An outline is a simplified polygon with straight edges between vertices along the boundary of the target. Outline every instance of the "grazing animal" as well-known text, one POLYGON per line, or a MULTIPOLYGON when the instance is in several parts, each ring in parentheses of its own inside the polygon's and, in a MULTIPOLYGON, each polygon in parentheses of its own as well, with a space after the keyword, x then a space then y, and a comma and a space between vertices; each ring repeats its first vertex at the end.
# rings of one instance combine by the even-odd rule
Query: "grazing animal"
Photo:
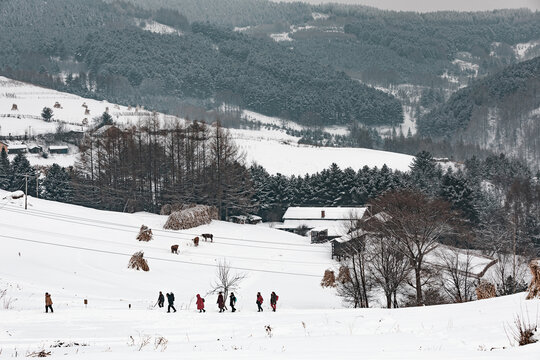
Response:
POLYGON ((196 248, 199 244, 199 237, 195 237, 193 240, 194 245, 196 248))
POLYGON ((172 245, 171 248, 171 253, 178 254, 178 249, 179 245, 172 245))
POLYGON ((200 235, 203 237, 205 241, 208 241, 209 238, 212 243, 213 241, 213 234, 207 233, 200 235))

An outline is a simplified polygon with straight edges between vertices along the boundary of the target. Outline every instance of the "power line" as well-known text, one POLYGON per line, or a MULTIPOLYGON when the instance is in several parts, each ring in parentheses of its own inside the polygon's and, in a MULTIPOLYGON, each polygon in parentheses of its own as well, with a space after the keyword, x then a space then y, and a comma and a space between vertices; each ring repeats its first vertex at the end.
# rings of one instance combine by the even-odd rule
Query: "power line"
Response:
MULTIPOLYGON (((89 219, 81 217, 60 214, 39 210, 32 209, 25 212, 16 207, 7 206, 13 209, 12 210, 4 209, 6 211, 14 212, 61 221, 106 229, 121 231, 131 231, 129 230, 118 228, 121 227, 137 230, 138 226, 119 224, 101 220, 89 219), (100 224, 105 224, 100 226, 91 224, 91 223, 100 224), (39 216, 37 213, 44 214, 39 216)), ((311 247, 312 249, 300 250, 270 247, 266 247, 273 249, 319 253, 327 253, 327 251, 313 249, 313 245, 307 244, 297 244, 251 239, 220 236, 215 236, 216 239, 220 239, 241 242, 258 243, 265 244, 278 245, 292 247, 311 247)), ((188 240, 192 240, 192 238, 183 238, 180 236, 200 236, 200 234, 191 233, 179 231, 172 231, 160 229, 152 229, 157 233, 162 233, 161 236, 176 239, 180 238, 188 240)))
MULTIPOLYGON (((71 245, 52 243, 48 242, 4 235, 0 235, 1 239, 2 238, 46 245, 86 251, 106 254, 130 257, 133 255, 119 252, 96 249, 89 248, 71 245)), ((257 269, 253 268, 235 267, 231 266, 230 269, 245 271, 251 271, 284 275, 299 276, 320 278, 319 275, 306 274, 280 271, 257 269)), ((217 267, 217 265, 194 262, 153 257, 146 257, 147 259, 161 261, 191 265, 210 267, 217 267)))

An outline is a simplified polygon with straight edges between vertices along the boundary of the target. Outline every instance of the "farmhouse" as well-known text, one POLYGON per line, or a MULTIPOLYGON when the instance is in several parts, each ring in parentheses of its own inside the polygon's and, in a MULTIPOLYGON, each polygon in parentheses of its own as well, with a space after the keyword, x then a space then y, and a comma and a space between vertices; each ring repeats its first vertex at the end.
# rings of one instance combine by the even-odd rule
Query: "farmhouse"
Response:
POLYGON ((8 154, 14 154, 27 153, 28 150, 27 145, 23 144, 12 144, 8 145, 8 154))
POLYGON ((311 243, 321 243, 341 236, 346 233, 352 222, 363 217, 367 207, 289 207, 283 217, 283 224, 275 227, 283 230, 300 234, 309 234, 311 238, 311 243))
POLYGON ((30 145, 29 147, 28 145, 28 150, 30 153, 37 154, 41 153, 43 150, 43 148, 41 146, 37 145, 30 145))
POLYGON ((68 146, 50 146, 49 149, 49 153, 52 154, 68 154, 69 150, 68 146))
POLYGON ((256 215, 249 214, 247 215, 242 215, 230 216, 228 219, 229 222, 231 222, 239 224, 253 224, 251 225, 257 224, 262 222, 262 218, 256 215))

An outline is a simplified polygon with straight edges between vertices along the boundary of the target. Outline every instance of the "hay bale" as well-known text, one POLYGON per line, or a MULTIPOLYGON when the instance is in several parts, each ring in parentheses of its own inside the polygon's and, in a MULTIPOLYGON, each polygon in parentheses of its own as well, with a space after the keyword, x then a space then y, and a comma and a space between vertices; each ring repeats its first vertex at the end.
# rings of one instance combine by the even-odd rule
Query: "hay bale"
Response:
POLYGON ((479 300, 492 298, 496 297, 496 286, 493 284, 485 280, 481 280, 479 284, 476 288, 476 293, 478 301, 479 300))
POLYGON ((531 282, 528 289, 529 292, 526 298, 527 299, 529 299, 540 298, 540 259, 535 259, 530 262, 529 267, 530 270, 532 274, 532 277, 531 282))
POLYGON ((142 224, 138 235, 137 236, 137 240, 142 241, 148 242, 148 241, 152 240, 153 235, 152 230, 148 227, 142 224))
POLYGON ((325 272, 323 278, 321 282, 321 285, 323 288, 328 287, 335 287, 336 285, 336 279, 334 271, 330 270, 325 270, 325 272))
POLYGON ((218 220, 218 211, 216 207, 202 205, 198 205, 188 209, 172 212, 164 226, 165 229, 176 230, 182 230, 208 224, 213 220, 218 220))
POLYGON ((133 254, 128 264, 128 268, 134 269, 137 270, 149 271, 149 267, 147 262, 144 258, 144 252, 140 251, 133 254))

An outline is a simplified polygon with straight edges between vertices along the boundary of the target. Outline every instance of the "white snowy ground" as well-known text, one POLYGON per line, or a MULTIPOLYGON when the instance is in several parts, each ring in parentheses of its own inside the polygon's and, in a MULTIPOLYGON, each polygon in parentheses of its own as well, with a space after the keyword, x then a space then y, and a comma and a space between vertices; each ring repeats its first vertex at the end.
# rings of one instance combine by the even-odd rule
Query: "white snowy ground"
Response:
MULTIPOLYGON (((0 135, 9 135, 40 134, 54 132, 59 124, 55 122, 45 122, 40 120, 43 107, 53 108, 54 118, 66 123, 67 130, 86 130, 82 123, 85 118, 91 123, 93 118, 102 114, 107 108, 115 121, 120 124, 136 124, 141 117, 150 116, 149 112, 143 110, 109 103, 105 101, 97 101, 0 77, 0 135), (83 102, 87 105, 92 115, 84 115, 83 102), (60 110, 52 107, 58 101, 62 107, 60 110), (17 104, 18 110, 11 110, 13 104, 17 104)), ((231 135, 246 156, 245 160, 248 165, 255 162, 263 166, 272 174, 279 173, 286 175, 302 175, 319 171, 329 167, 334 162, 343 168, 351 166, 356 170, 366 165, 381 167, 385 164, 393 169, 407 171, 413 157, 408 155, 358 148, 332 148, 298 145, 299 138, 287 135, 283 130, 241 130, 231 129, 231 135)), ((63 166, 73 165, 77 157, 73 154, 46 159, 36 156, 28 156, 32 165, 51 165, 56 162, 63 166)), ((248 118, 267 124, 284 125, 283 120, 251 112, 245 110, 244 115, 248 118)), ((342 127, 328 127, 326 131, 343 135, 347 130, 342 127)), ((175 117, 163 114, 158 114, 162 122, 173 121, 175 117)), ((287 127, 300 130, 302 127, 291 122, 286 122, 287 127)))
POLYGON ((524 294, 464 304, 392 310, 376 309, 343 309, 333 290, 320 288, 319 283, 323 270, 333 265, 328 245, 309 245, 308 239, 262 226, 242 225, 218 222, 181 232, 160 231, 166 217, 146 213, 130 214, 106 212, 30 198, 28 211, 23 209, 23 200, 4 199, 6 192, 0 192, 0 289, 7 289, 7 294, 0 301, 0 358, 23 357, 29 353, 44 349, 52 352, 52 358, 75 359, 167 359, 190 358, 200 359, 231 358, 346 359, 350 358, 413 359, 539 359, 540 344, 511 348, 504 328, 519 314, 528 314, 534 321, 538 315, 540 300, 524 301, 524 294), (214 276, 216 260, 226 258, 236 270, 248 274, 238 291, 238 313, 217 313, 214 295, 206 295, 214 276), (153 308, 159 290, 175 293, 178 312, 169 314, 162 309, 153 308), (126 269, 129 255, 143 249, 151 270, 147 273, 126 269), (134 239, 142 223, 154 229, 155 239, 148 243, 140 243, 134 239), (209 231, 215 235, 214 243, 201 242, 198 248, 192 247, 189 238, 209 231), (198 293, 206 296, 207 313, 199 314, 195 309, 194 296, 198 293), (44 291, 52 293, 55 314, 44 314, 44 291), (280 296, 277 313, 270 312, 267 304, 271 290, 280 296), (261 291, 266 300, 264 313, 256 313, 255 293, 261 291), (89 346, 51 347, 57 342, 85 344, 89 346), (153 346, 160 336, 168 340, 167 348, 153 346), (180 244, 180 255, 169 254, 170 244, 180 244), (141 339, 150 336, 150 343, 139 351, 141 339), (10 300, 12 309, 3 309, 4 302, 10 300), (83 306, 83 299, 89 299, 88 309, 83 306), (271 336, 265 329, 269 324, 271 336))

